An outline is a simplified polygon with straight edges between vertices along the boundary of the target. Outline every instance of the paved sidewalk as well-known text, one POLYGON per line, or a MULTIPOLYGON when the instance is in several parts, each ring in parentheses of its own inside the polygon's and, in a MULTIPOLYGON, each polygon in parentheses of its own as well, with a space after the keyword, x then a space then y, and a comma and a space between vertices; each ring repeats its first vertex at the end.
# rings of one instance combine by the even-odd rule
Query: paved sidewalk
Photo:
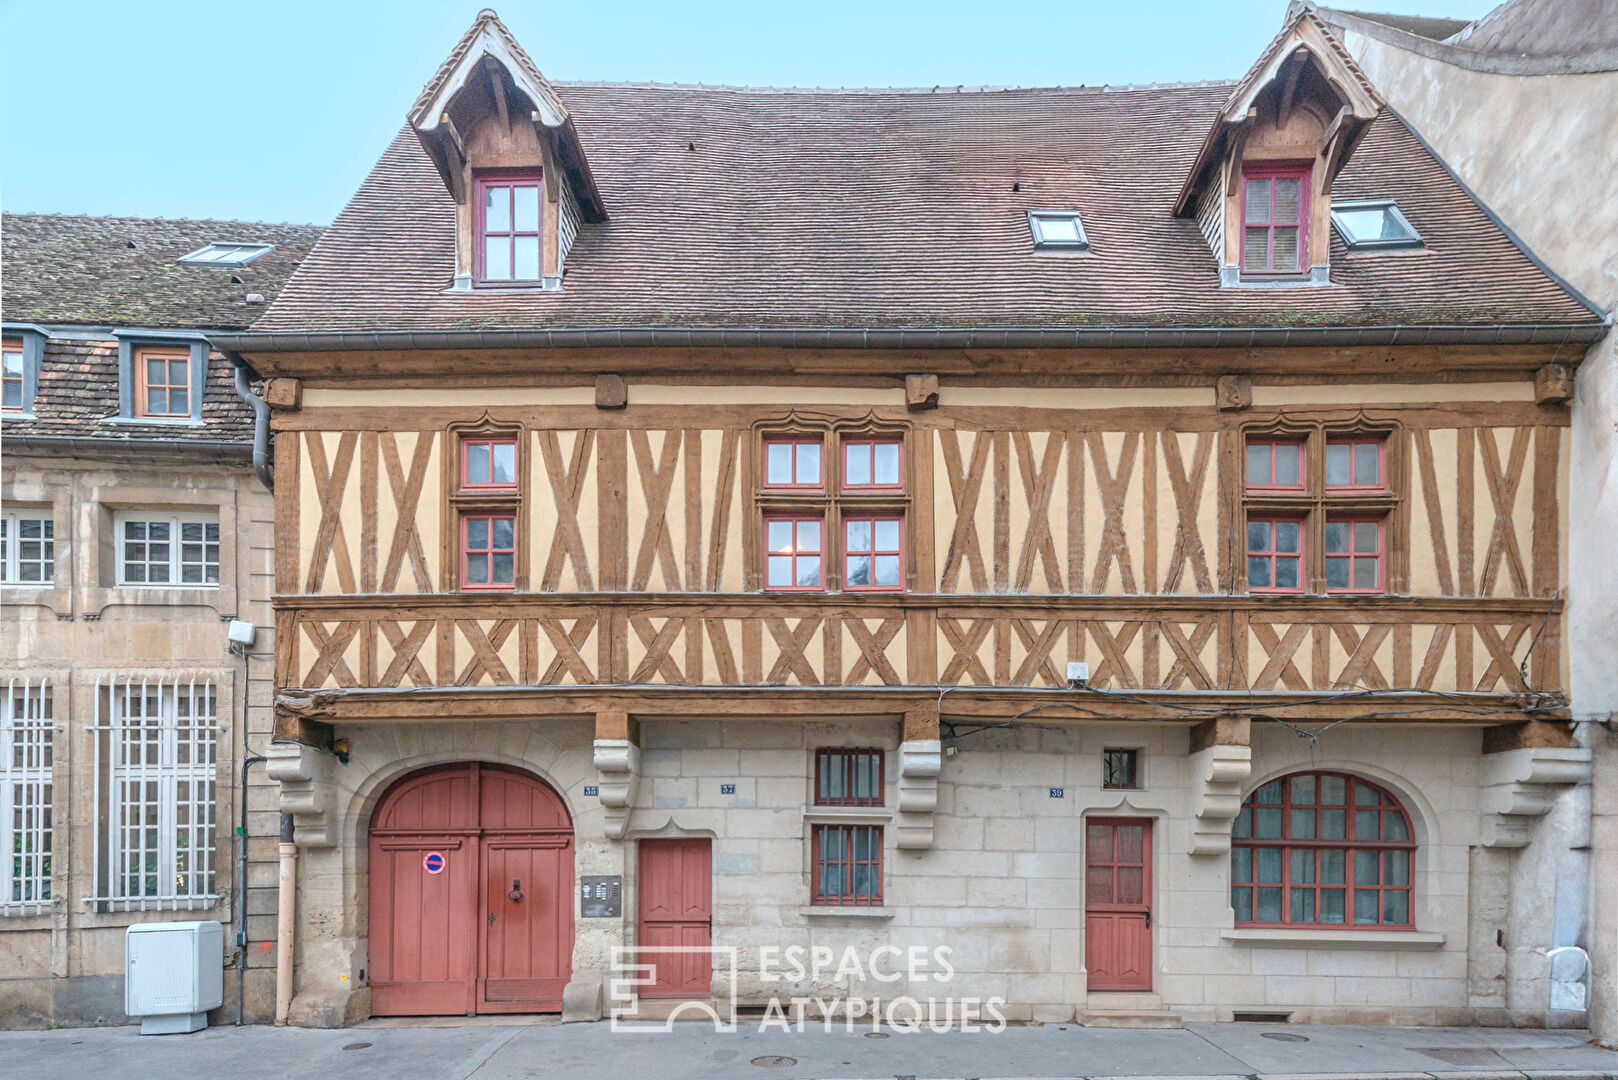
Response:
POLYGON ((526 1080, 532 1078, 663 1080, 932 1080, 987 1080, 993 1078, 1191 1077, 1230 1080, 1310 1076, 1365 1080, 1618 1080, 1618 1053, 1589 1045, 1583 1033, 1539 1030, 1194 1024, 1177 1031, 1087 1029, 1071 1025, 1015 1028, 996 1033, 878 1031, 872 1039, 869 1027, 760 1032, 754 1027, 717 1034, 703 1024, 649 1025, 614 1032, 608 1024, 564 1025, 522 1019, 455 1026, 374 1024, 341 1031, 225 1027, 183 1036, 141 1037, 133 1027, 0 1033, 0 1078, 22 1080, 102 1077, 242 1080, 341 1077, 345 1080, 526 1080))

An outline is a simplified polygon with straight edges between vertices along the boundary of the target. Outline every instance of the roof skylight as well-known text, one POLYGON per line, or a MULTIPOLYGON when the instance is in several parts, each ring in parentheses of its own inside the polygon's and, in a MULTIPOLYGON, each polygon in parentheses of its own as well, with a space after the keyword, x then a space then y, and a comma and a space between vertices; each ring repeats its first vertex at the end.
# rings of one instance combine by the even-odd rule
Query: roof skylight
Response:
POLYGON ((1034 242, 1035 250, 1064 250, 1087 251, 1089 244, 1078 212, 1070 210, 1038 210, 1028 212, 1028 221, 1034 242))
POLYGON ((1420 236, 1391 198, 1333 202, 1331 208, 1332 223, 1351 251, 1368 251, 1422 248, 1424 244, 1420 236))
POLYGON ((222 267, 239 267, 244 266, 274 249, 273 244, 232 242, 213 242, 176 260, 182 265, 222 267))

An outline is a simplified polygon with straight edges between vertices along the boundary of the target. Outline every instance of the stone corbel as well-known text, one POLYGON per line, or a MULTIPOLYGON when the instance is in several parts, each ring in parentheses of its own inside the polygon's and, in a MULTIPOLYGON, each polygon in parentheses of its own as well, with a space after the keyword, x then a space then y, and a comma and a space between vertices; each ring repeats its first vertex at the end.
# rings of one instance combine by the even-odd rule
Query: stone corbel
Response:
POLYGON ((1534 819, 1547 813, 1551 807, 1556 786, 1577 784, 1588 779, 1591 771, 1591 751, 1587 748, 1536 747, 1519 749, 1485 755, 1481 802, 1484 846, 1514 848, 1526 846, 1530 841, 1534 819))
POLYGON ((608 839, 621 840, 627 833, 640 779, 640 749, 634 736, 635 732, 627 713, 615 711, 597 713, 593 758, 599 777, 598 799, 604 815, 604 831, 608 839))
POLYGON ((1193 817, 1189 853, 1194 855, 1228 856, 1231 846, 1231 827, 1241 808, 1243 786, 1252 773, 1251 747, 1246 745, 1214 744, 1191 754, 1192 799, 1193 817))
POLYGON ((333 847, 339 842, 336 807, 335 759, 332 754, 298 743, 280 742, 270 744, 265 752, 266 774, 280 785, 279 809, 293 818, 295 843, 302 847, 333 847))
POLYGON ((902 849, 931 849, 934 842, 934 815, 936 810, 942 757, 941 742, 937 739, 905 740, 900 747, 898 782, 898 817, 897 846, 902 849))

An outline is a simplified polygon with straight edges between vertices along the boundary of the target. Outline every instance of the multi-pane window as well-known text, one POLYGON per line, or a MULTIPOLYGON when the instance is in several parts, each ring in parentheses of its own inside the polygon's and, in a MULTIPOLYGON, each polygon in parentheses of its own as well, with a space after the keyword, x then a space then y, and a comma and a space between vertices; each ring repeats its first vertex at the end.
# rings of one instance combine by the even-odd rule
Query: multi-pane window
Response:
POLYGON ((136 375, 135 408, 137 416, 159 418, 188 417, 192 415, 190 350, 185 348, 146 347, 135 350, 134 366, 136 375))
POLYGON ((8 878, 0 898, 0 914, 33 914, 42 911, 52 898, 52 699, 50 686, 44 679, 11 679, 0 704, 0 850, 7 859, 8 878))
POLYGON ((845 570, 843 580, 844 588, 851 591, 896 591, 903 588, 903 569, 902 519, 885 517, 845 517, 843 522, 845 570))
POLYGON ((200 587, 217 586, 219 582, 220 531, 217 516, 209 514, 163 514, 144 512, 118 514, 115 521, 118 539, 118 585, 123 586, 173 586, 200 587))
POLYGON ((6 584, 43 585, 53 583, 55 554, 54 519, 41 512, 8 512, 0 516, 0 582, 6 584))
POLYGON ((822 591, 824 587, 824 567, 825 559, 823 522, 819 516, 771 516, 765 518, 766 562, 766 589, 785 591, 822 591))
POLYGON ((23 342, 19 339, 4 339, 0 346, 0 407, 5 411, 24 411, 27 404, 24 400, 25 372, 25 359, 23 342))
POLYGON ((871 592, 902 591, 906 586, 906 523, 908 500, 902 437, 892 436, 826 434, 773 434, 762 439, 757 497, 762 529, 762 585, 766 590, 871 592))
POLYGON ((884 805, 884 752, 879 748, 822 748, 816 751, 815 786, 815 805, 872 807, 884 805))
POLYGON ((1310 168, 1305 166, 1248 166, 1243 173, 1241 266, 1243 274, 1262 275, 1288 275, 1302 273, 1308 266, 1307 233, 1308 191, 1310 168))
POLYGON ((1246 439, 1243 502, 1245 514, 1245 579, 1248 593, 1382 594, 1403 584, 1389 558, 1390 516, 1399 504, 1389 478, 1398 474, 1389 464, 1389 434, 1333 432, 1317 425, 1309 434, 1251 435, 1246 439))
POLYGON ((812 830, 813 870, 812 902, 817 905, 878 906, 882 904, 883 854, 883 826, 852 824, 816 824, 812 830))
POLYGON ((515 538, 515 518, 511 515, 483 515, 467 514, 462 517, 462 555, 461 582, 464 590, 512 590, 515 586, 516 543, 515 538))
POLYGON ((462 441, 462 467, 461 490, 511 490, 517 486, 516 457, 516 441, 508 438, 467 438, 462 441))
POLYGON ((901 465, 901 443, 896 440, 848 440, 843 442, 843 462, 842 484, 845 491, 903 491, 903 484, 901 465))
POLYGON ((818 439, 770 439, 764 443, 764 487, 777 489, 822 490, 824 486, 822 467, 822 442, 818 439))
POLYGON ((1378 491, 1386 488, 1384 464, 1385 456, 1385 440, 1380 438, 1358 439, 1330 439, 1326 444, 1325 467, 1325 484, 1328 490, 1339 491, 1357 490, 1362 491, 1378 491))
POLYGON ((1247 578, 1249 592, 1297 593, 1304 590, 1303 563, 1303 521, 1295 518, 1262 518, 1250 514, 1247 523, 1247 578))
POLYGON ((1233 826, 1231 892, 1236 924, 1263 926, 1340 926, 1406 929, 1412 928, 1412 864, 1415 848, 1409 817, 1396 798, 1378 786, 1353 776, 1331 772, 1303 772, 1267 782, 1246 799, 1233 826))
POLYGON ((1383 521, 1349 518, 1328 518, 1324 527, 1326 584, 1328 592, 1351 592, 1374 593, 1383 591, 1383 521))
POLYGON ((476 275, 483 282, 538 282, 541 277, 541 178, 537 175, 478 178, 476 275))
POLYGON ((215 873, 217 698, 213 683, 192 678, 120 676, 96 688, 94 841, 97 889, 91 900, 117 910, 208 907, 217 899, 215 873))
POLYGON ((1139 775, 1139 750, 1126 748, 1120 749, 1108 748, 1103 750, 1103 787, 1109 789, 1135 789, 1140 786, 1139 775))
POLYGON ((1248 491, 1264 491, 1287 492, 1304 490, 1304 442, 1296 439, 1254 438, 1247 442, 1246 484, 1248 491))
POLYGON ((525 561, 518 550, 518 538, 525 520, 520 483, 520 432, 512 431, 496 433, 469 433, 458 435, 458 459, 449 499, 455 524, 456 558, 452 566, 460 589, 470 591, 515 591, 522 576, 525 561))

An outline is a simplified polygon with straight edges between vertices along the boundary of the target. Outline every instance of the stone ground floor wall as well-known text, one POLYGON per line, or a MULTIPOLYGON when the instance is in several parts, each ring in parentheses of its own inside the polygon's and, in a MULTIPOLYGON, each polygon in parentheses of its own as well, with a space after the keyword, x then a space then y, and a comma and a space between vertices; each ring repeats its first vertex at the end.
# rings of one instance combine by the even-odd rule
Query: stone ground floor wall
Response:
MULTIPOLYGON (((623 916, 577 919, 572 991, 606 979, 614 947, 636 943, 636 841, 650 837, 697 836, 713 839, 713 943, 738 949, 740 980, 715 979, 715 994, 751 1007, 785 991, 756 977, 761 948, 796 945, 867 954, 877 946, 949 948, 954 974, 944 994, 926 981, 892 983, 835 970, 791 984, 790 996, 890 998, 897 995, 1003 998, 1008 1019, 1069 1020, 1090 1002, 1084 942, 1084 823, 1097 815, 1153 821, 1153 992, 1185 1019, 1230 1020, 1236 1012, 1283 1012, 1300 1022, 1435 1024, 1546 1024, 1550 945, 1558 902, 1554 854, 1567 846, 1539 804, 1507 823, 1501 811, 1523 812, 1502 794, 1500 755, 1485 755, 1477 727, 1341 726, 1312 741, 1274 723, 1253 722, 1250 771, 1238 795, 1293 771, 1326 768, 1365 777, 1396 795, 1410 814, 1417 847, 1413 868, 1415 933, 1299 932, 1302 940, 1234 928, 1228 854, 1206 843, 1206 784, 1183 724, 996 727, 946 742, 930 849, 906 850, 896 845, 899 728, 891 719, 837 721, 641 721, 638 778, 622 839, 609 839, 589 720, 340 726, 352 757, 331 774, 335 845, 301 849, 295 1024, 350 1024, 368 1015, 365 823, 392 781, 428 764, 476 760, 522 766, 557 788, 574 816, 578 875, 623 875, 623 916), (884 905, 874 910, 818 909, 810 904, 809 828, 830 818, 885 824, 884 905), (884 808, 831 812, 811 805, 815 747, 882 747, 887 771, 884 808), (1102 787, 1102 751, 1109 746, 1140 749, 1142 786, 1125 792, 1102 787)), ((1554 809, 1562 788, 1545 786, 1543 805, 1554 809)))

